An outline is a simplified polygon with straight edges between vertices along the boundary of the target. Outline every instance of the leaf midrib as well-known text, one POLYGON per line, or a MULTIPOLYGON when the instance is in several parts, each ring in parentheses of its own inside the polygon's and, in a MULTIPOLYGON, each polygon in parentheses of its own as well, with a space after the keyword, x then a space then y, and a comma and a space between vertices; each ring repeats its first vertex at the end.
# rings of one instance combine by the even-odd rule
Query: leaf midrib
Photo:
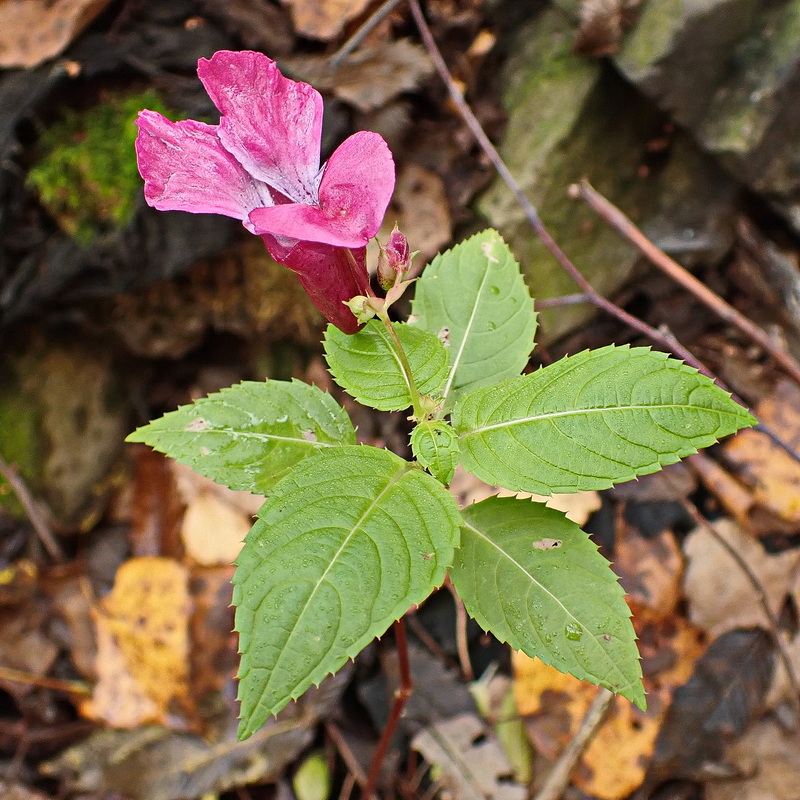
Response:
MULTIPOLYGON (((276 674, 285 655, 290 649, 289 645, 297 630, 314 597, 324 582, 328 574, 353 537, 363 524, 378 507, 385 495, 413 468, 409 465, 402 468, 399 472, 392 476, 380 493, 374 498, 359 519, 351 528, 344 538, 340 546, 319 578, 302 608, 295 618, 295 622, 291 629, 279 656, 273 667, 272 674, 276 674)), ((269 685, 269 681, 263 690, 265 694, 269 685)), ((308 675, 302 679, 306 680, 308 675)))
POLYGON ((250 432, 231 429, 210 428, 200 431, 187 431, 184 429, 161 429, 158 433, 167 434, 182 435, 189 434, 206 436, 210 434, 221 434, 233 438, 252 438, 262 440, 272 440, 307 445, 311 447, 337 447, 343 444, 339 442, 333 442, 313 441, 303 438, 302 435, 295 437, 284 436, 268 433, 250 432))
POLYGON ((567 411, 542 413, 531 416, 512 419, 472 429, 459 434, 460 439, 500 429, 512 427, 519 425, 571 416, 623 411, 680 410, 711 412, 719 414, 731 414, 732 412, 716 409, 710 409, 706 406, 680 403, 664 404, 630 405, 595 407, 597 408, 573 409, 567 411))
MULTIPOLYGON (((576 617, 552 592, 532 575, 525 566, 520 563, 509 553, 479 529, 471 525, 462 515, 462 523, 480 538, 486 542, 503 556, 513 565, 519 569, 531 582, 560 606, 568 618, 572 620, 596 642, 596 636, 590 633, 587 626, 576 617)), ((612 667, 621 680, 630 686, 630 681, 627 675, 610 659, 612 667)))
POLYGON ((476 295, 471 315, 465 327, 458 351, 455 356, 442 394, 443 406, 445 405, 453 385, 456 374, 464 353, 470 333, 475 321, 482 296, 488 277, 491 267, 490 257, 486 255, 486 268, 476 295))

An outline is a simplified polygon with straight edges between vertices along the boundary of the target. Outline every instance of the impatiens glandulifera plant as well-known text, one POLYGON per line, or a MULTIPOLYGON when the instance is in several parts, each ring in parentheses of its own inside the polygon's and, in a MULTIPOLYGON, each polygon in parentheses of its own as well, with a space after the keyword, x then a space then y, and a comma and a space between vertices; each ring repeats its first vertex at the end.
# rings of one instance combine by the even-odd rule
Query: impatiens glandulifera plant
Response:
POLYGON ((366 269, 364 245, 378 230, 394 185, 393 163, 383 139, 371 132, 352 135, 319 169, 321 98, 311 87, 282 77, 272 61, 259 54, 222 52, 199 63, 199 75, 222 115, 218 127, 191 121, 173 123, 150 111, 141 113, 138 156, 148 202, 158 208, 228 214, 262 237, 274 258, 296 271, 312 299, 331 322, 323 339, 327 363, 334 380, 357 401, 380 411, 410 410, 412 460, 358 442, 350 418, 328 393, 299 381, 244 382, 167 414, 134 432, 128 440, 148 443, 225 486, 267 496, 237 561, 233 593, 240 644, 240 737, 248 737, 288 703, 341 666, 441 585, 448 573, 469 614, 500 640, 565 672, 618 692, 643 708, 645 696, 629 609, 618 581, 595 544, 562 513, 529 499, 493 497, 460 510, 447 487, 458 464, 488 484, 540 495, 602 489, 655 471, 754 423, 754 418, 704 375, 661 352, 615 345, 573 355, 525 375, 537 325, 534 306, 515 259, 497 232, 486 230, 433 259, 416 284, 411 319, 393 323, 387 311, 408 286, 409 246, 398 230, 381 251, 377 273, 385 298, 373 294, 366 269))

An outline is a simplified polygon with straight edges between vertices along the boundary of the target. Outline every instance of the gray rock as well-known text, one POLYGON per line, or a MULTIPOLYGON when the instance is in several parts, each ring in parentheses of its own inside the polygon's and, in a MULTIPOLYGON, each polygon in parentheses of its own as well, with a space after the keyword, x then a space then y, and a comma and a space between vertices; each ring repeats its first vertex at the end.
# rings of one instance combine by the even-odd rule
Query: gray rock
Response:
POLYGON ((754 191, 761 194, 800 232, 800 0, 767 3, 751 0, 709 0, 690 2, 648 0, 634 29, 627 36, 615 61, 621 72, 681 124, 689 129, 706 152, 716 155, 722 164, 754 191))
MULTIPOLYGON (((638 253, 582 204, 566 197, 567 186, 585 176, 662 246, 686 258, 699 253, 707 260, 721 257, 731 243, 731 205, 737 191, 734 182, 685 135, 678 134, 652 164, 648 165, 648 143, 663 133, 663 117, 623 81, 597 61, 571 54, 572 31, 568 16, 553 7, 543 12, 518 32, 503 78, 509 120, 500 153, 538 210, 556 240, 597 289, 607 295, 615 293, 631 276, 639 260, 638 253)), ((516 200, 498 179, 480 201, 480 210, 506 238, 522 264, 534 296, 541 298, 573 293, 578 289, 536 238, 516 200)), ((592 309, 583 305, 549 310, 541 316, 544 340, 552 340, 584 323, 592 309)))

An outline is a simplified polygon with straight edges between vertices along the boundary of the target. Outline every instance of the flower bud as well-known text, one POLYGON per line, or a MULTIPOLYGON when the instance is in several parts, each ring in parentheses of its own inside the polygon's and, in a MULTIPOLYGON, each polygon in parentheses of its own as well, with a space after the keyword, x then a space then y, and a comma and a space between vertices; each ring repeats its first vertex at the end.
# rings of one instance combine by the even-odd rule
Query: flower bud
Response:
POLYGON ((368 321, 374 317, 376 313, 370 302, 370 298, 363 296, 356 296, 347 301, 343 301, 355 316, 358 322, 362 324, 368 321))
POLYGON ((377 273, 378 282, 384 290, 390 289, 396 282, 398 275, 402 277, 408 271, 411 261, 411 256, 408 242, 404 234, 395 226, 385 247, 381 247, 378 260, 377 273))

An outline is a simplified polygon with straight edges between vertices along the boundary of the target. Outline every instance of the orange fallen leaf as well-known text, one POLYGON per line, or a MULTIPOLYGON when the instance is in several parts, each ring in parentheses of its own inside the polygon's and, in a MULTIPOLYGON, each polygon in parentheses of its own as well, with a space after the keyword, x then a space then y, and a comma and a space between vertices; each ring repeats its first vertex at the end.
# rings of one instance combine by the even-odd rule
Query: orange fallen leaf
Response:
MULTIPOLYGON (((728 458, 742 469, 743 476, 754 484, 753 493, 758 503, 789 522, 800 523, 800 465, 766 436, 755 431, 750 430, 739 433, 728 442, 725 447, 728 458)), ((785 380, 778 383, 774 390, 757 405, 756 412, 760 420, 784 439, 791 447, 800 448, 800 389, 793 381, 785 380)))
POLYGON ((92 610, 98 641, 97 671, 98 679, 92 697, 79 708, 83 715, 117 727, 133 727, 152 721, 186 728, 186 719, 194 714, 190 699, 188 662, 189 648, 188 622, 191 609, 187 569, 174 560, 159 557, 142 557, 129 560, 118 569, 112 592, 92 610))

